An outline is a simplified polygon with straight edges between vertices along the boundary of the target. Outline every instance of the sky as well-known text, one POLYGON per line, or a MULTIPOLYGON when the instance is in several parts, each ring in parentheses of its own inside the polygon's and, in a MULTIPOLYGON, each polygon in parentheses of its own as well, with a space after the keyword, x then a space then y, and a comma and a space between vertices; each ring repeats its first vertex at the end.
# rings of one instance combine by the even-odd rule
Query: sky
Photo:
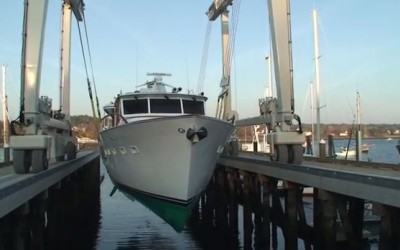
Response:
MULTIPOLYGON (((314 45, 312 11, 317 10, 319 18, 318 24, 320 59, 320 89, 321 123, 352 123, 356 112, 356 92, 360 93, 362 123, 400 123, 400 58, 400 0, 349 0, 319 1, 291 0, 295 111, 305 123, 311 123, 313 116, 315 121, 315 110, 311 109, 310 83, 315 81, 314 45)), ((149 72, 164 72, 173 74, 165 82, 184 89, 197 89, 208 20, 205 14, 212 0, 185 1, 181 0, 86 0, 85 16, 93 67, 94 81, 101 107, 111 101, 118 93, 131 91, 150 78, 145 75, 149 72)), ((233 107, 239 114, 239 118, 259 116, 258 99, 264 97, 269 72, 266 57, 270 50, 267 0, 245 0, 240 1, 233 62, 231 76, 233 91, 233 107)), ((0 64, 7 64, 6 85, 11 119, 17 118, 19 110, 20 76, 22 37, 23 0, 2 1, 0 11, 0 64)), ((59 109, 59 87, 60 77, 59 68, 61 1, 49 0, 40 88, 40 94, 53 98, 53 109, 59 109)), ((92 114, 77 26, 73 19, 71 71, 71 115, 92 114)), ((222 59, 220 19, 216 19, 212 24, 203 91, 208 98, 207 114, 214 116, 222 70, 222 59)))

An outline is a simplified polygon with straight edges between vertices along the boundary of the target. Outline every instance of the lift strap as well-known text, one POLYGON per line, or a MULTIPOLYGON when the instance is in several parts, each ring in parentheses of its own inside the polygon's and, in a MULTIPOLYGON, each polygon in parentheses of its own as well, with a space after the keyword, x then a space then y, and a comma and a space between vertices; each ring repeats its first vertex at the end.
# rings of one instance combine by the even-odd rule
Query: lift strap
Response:
MULTIPOLYGON (((83 44, 81 31, 80 27, 79 22, 77 22, 78 26, 79 36, 81 45, 82 53, 83 58, 84 62, 85 71, 87 79, 88 89, 90 99, 92 108, 92 112, 95 122, 95 127, 96 131, 99 131, 100 127, 99 123, 100 115, 97 119, 92 92, 91 85, 89 78, 85 53, 83 44)), ((96 98, 98 101, 97 96, 97 92, 96 94, 96 98)), ((97 113, 99 114, 100 112, 98 111, 97 113)))

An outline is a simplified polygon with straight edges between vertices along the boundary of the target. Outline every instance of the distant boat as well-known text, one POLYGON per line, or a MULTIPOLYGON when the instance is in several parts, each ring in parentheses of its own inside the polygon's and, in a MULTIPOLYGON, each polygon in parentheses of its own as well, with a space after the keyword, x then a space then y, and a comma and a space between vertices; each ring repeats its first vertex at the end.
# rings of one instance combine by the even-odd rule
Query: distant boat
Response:
POLYGON ((394 140, 390 137, 385 140, 389 141, 394 140))
POLYGON ((231 136, 235 128, 232 123, 205 115, 205 103, 208 98, 202 95, 180 93, 181 88, 177 88, 162 82, 162 76, 171 76, 168 74, 152 73, 153 79, 140 86, 139 90, 118 95, 113 106, 105 105, 104 110, 108 115, 102 120, 111 119, 107 126, 103 124, 104 129, 100 134, 100 148, 103 161, 112 180, 119 187, 123 187, 152 196, 181 204, 187 204, 204 190, 212 177, 218 157, 224 151, 224 146, 231 136), (167 87, 172 90, 167 92, 167 87))
POLYGON ((336 152, 336 156, 341 157, 346 157, 346 155, 349 156, 355 156, 356 154, 356 150, 354 149, 349 149, 346 147, 341 147, 339 152, 336 152))
POLYGON ((370 148, 372 145, 364 144, 361 146, 361 152, 364 153, 368 153, 370 148))

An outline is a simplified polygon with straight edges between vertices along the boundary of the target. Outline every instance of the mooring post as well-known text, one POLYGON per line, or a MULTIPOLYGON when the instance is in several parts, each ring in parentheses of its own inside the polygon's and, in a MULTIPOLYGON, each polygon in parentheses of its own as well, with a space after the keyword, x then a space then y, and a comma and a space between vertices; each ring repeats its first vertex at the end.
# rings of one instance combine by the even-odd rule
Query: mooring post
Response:
POLYGON ((53 185, 49 190, 49 194, 46 214, 47 220, 47 225, 46 229, 47 239, 46 245, 47 245, 46 249, 56 249, 61 248, 63 243, 60 239, 62 236, 62 234, 58 232, 62 231, 62 226, 63 211, 64 207, 62 205, 62 201, 64 197, 63 192, 63 186, 66 184, 61 181, 53 185))
POLYGON ((286 219, 285 220, 286 224, 285 243, 285 249, 289 250, 298 248, 298 222, 297 218, 298 213, 297 208, 297 200, 299 199, 298 194, 298 185, 294 183, 287 181, 283 181, 283 187, 286 191, 285 200, 285 215, 286 219))
POLYGON ((243 186, 244 184, 243 193, 244 200, 243 203, 243 222, 244 242, 244 249, 251 249, 252 243, 253 224, 252 217, 252 212, 250 202, 251 180, 251 174, 245 171, 240 172, 243 177, 243 186))
POLYGON ((334 194, 330 192, 323 190, 319 190, 319 197, 321 201, 322 217, 322 232, 321 230, 322 236, 322 249, 327 250, 332 250, 336 249, 336 220, 337 216, 336 207, 336 198, 334 194))
POLYGON ((227 226, 227 219, 228 211, 226 199, 225 184, 226 173, 224 168, 222 167, 221 167, 216 170, 216 179, 217 183, 216 187, 215 216, 215 222, 218 229, 225 231, 225 230, 227 226))
POLYGON ((313 246, 315 250, 323 250, 322 237, 321 239, 320 234, 322 231, 322 212, 321 201, 319 197, 319 189, 314 187, 313 192, 313 246))
POLYGON ((328 154, 329 158, 333 158, 334 157, 336 153, 335 152, 333 137, 333 135, 328 135, 328 154))
POLYGON ((270 228, 271 218, 270 199, 271 193, 271 183, 270 179, 266 176, 262 175, 258 175, 258 178, 261 184, 262 188, 261 200, 262 204, 262 215, 263 221, 262 226, 265 233, 265 247, 270 246, 271 242, 271 232, 270 228))
POLYGON ((326 143, 323 141, 318 142, 319 144, 319 157, 323 159, 324 158, 326 158, 326 143))
POLYGON ((229 195, 230 199, 235 198, 236 198, 236 186, 238 179, 238 174, 236 170, 232 168, 226 167, 225 171, 227 172, 228 176, 228 181, 229 195))
POLYGON ((258 143, 259 142, 255 141, 253 143, 253 152, 258 152, 258 143))
POLYGON ((359 198, 349 197, 350 198, 349 203, 349 218, 351 218, 350 222, 353 230, 354 236, 354 240, 358 247, 359 247, 360 249, 363 244, 363 237, 364 215, 364 209, 365 211, 364 204, 364 200, 359 198))
POLYGON ((261 184, 259 181, 259 176, 257 173, 256 177, 258 178, 253 178, 256 183, 257 188, 255 192, 253 211, 254 213, 254 239, 253 248, 260 249, 265 249, 266 247, 265 242, 266 236, 263 225, 263 221, 262 202, 262 195, 261 184))
POLYGON ((400 249, 400 233, 398 228, 400 227, 400 212, 398 208, 396 208, 376 203, 373 203, 373 212, 381 218, 380 222, 379 239, 379 250, 400 249))
POLYGON ((205 198, 203 199, 202 200, 202 221, 205 223, 211 223, 213 219, 213 208, 215 197, 215 189, 214 191, 215 185, 215 181, 216 179, 215 174, 212 179, 208 185, 206 189, 206 191, 203 197, 205 198))
POLYGON ((304 209, 303 194, 303 187, 299 187, 298 189, 298 193, 297 206, 299 221, 299 235, 302 235, 303 237, 304 246, 305 250, 311 250, 312 248, 312 233, 309 226, 308 226, 304 209))
POLYGON ((31 216, 32 230, 31 234, 32 240, 32 249, 45 249, 45 222, 46 224, 45 214, 47 207, 48 194, 48 190, 43 191, 43 192, 33 199, 32 199, 30 203, 31 207, 31 216))
POLYGON ((229 220, 230 228, 235 231, 235 234, 237 234, 238 228, 238 207, 237 198, 236 185, 238 177, 237 175, 238 175, 236 170, 232 168, 228 168, 226 171, 228 172, 229 195, 229 203, 230 201, 229 208, 229 220))
POLYGON ((13 239, 13 249, 20 250, 22 250, 27 249, 29 232, 28 220, 28 216, 30 211, 29 207, 29 203, 25 203, 18 208, 13 212, 13 227, 14 227, 12 239, 13 239))
POLYGON ((4 147, 3 150, 4 150, 3 155, 4 153, 4 163, 10 163, 10 148, 8 147, 4 147))
POLYGON ((310 155, 313 155, 313 148, 312 143, 314 142, 311 142, 311 138, 308 134, 306 137, 306 153, 310 155))
POLYGON ((13 248, 11 247, 9 242, 10 236, 10 228, 12 228, 11 217, 11 215, 9 214, 0 219, 0 250, 5 250, 13 248))
MULTIPOLYGON (((342 196, 337 195, 337 207, 340 218, 340 219, 342 223, 346 238, 345 239, 345 244, 346 244, 353 249, 361 249, 362 240, 356 235, 356 232, 354 227, 353 226, 354 222, 352 221, 358 219, 358 217, 354 218, 350 216, 350 208, 351 204, 350 201, 351 197, 342 196)), ((361 219, 363 221, 363 217, 364 207, 360 207, 362 215, 361 219)), ((354 210, 352 215, 356 215, 354 210)), ((361 222, 361 231, 362 229, 362 221, 361 222)))
POLYGON ((272 196, 272 214, 271 218, 272 222, 271 228, 272 226, 272 234, 271 232, 272 237, 272 241, 271 248, 273 249, 277 249, 278 247, 278 235, 277 231, 278 225, 280 225, 283 232, 286 232, 286 227, 284 214, 281 202, 281 198, 278 191, 280 191, 276 188, 277 186, 277 182, 278 181, 274 180, 274 190, 272 196))

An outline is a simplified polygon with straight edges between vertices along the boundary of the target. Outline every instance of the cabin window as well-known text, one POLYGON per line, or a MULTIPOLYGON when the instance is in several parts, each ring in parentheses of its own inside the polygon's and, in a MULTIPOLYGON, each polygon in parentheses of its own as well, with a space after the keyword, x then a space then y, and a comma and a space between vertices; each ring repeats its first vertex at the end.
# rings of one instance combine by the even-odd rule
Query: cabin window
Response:
POLYGON ((150 112, 153 113, 181 113, 181 107, 180 100, 178 99, 150 99, 150 112))
POLYGON ((123 106, 124 114, 126 115, 133 114, 148 113, 148 104, 147 99, 139 99, 137 100, 134 99, 130 100, 124 100, 123 102, 123 106))
POLYGON ((187 100, 183 100, 183 105, 184 113, 189 114, 199 114, 204 115, 204 102, 202 101, 187 100))

